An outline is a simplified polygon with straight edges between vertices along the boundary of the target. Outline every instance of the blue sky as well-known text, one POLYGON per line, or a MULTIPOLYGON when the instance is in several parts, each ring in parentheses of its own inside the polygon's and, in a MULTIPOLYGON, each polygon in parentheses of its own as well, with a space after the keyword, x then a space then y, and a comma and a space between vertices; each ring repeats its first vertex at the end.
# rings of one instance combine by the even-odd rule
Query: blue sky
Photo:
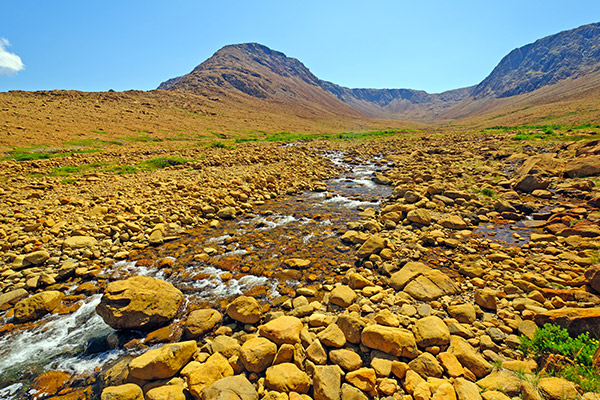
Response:
POLYGON ((20 0, 3 2, 0 14, 0 91, 64 89, 94 91, 139 89, 146 90, 154 89, 164 80, 187 73, 224 45, 247 42, 258 42, 300 60, 319 78, 350 87, 409 88, 438 92, 479 83, 509 51, 545 36, 600 20, 600 2, 584 0, 476 1, 326 1, 236 1, 210 2, 186 0, 157 1, 153 0, 76 0, 20 0), (25 68, 16 72, 19 58, 25 68))

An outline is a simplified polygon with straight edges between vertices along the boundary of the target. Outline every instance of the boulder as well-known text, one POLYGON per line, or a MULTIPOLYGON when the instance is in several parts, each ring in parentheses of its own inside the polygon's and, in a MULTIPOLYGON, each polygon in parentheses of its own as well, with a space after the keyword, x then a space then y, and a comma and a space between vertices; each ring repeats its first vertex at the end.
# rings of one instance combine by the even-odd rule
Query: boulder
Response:
POLYGON ((341 285, 336 287, 331 291, 329 299, 330 303, 346 308, 350 306, 354 301, 358 295, 350 287, 343 285, 341 285))
POLYGON ((332 363, 337 365, 347 371, 351 371, 355 370, 359 368, 363 365, 361 357, 355 352, 349 349, 337 349, 329 352, 329 358, 332 363))
POLYGON ((97 240, 93 237, 89 236, 73 236, 64 240, 62 245, 63 249, 76 249, 89 248, 94 246, 97 244, 97 240))
MULTIPOLYGON (((600 267, 598 266, 588 268, 585 272, 585 277, 587 280, 589 284, 596 292, 600 293, 600 267)), ((2 296, 0 296, 0 309, 2 309, 2 296)))
POLYGON ((520 379, 511 371, 503 369, 499 371, 495 371, 478 381, 477 385, 485 391, 501 391, 501 392, 511 396, 517 396, 520 392, 520 379))
POLYGON ((201 364, 195 361, 190 362, 181 372, 181 375, 185 377, 188 388, 191 394, 196 398, 201 398, 203 391, 214 383, 223 378, 234 376, 234 371, 226 358, 219 353, 215 353, 208 358, 205 363, 201 364))
POLYGON ((234 207, 228 206, 221 209, 217 211, 217 216, 222 219, 231 219, 235 218, 236 214, 236 210, 234 207))
POLYGON ((311 263, 311 261, 307 259, 295 258, 285 259, 284 263, 287 267, 295 269, 303 269, 308 267, 311 263))
POLYGON ((230 303, 229 304, 226 309, 226 313, 233 319, 245 324, 254 324, 259 321, 263 314, 261 306, 255 298, 247 296, 239 296, 230 303))
POLYGON ((424 352, 416 358, 410 361, 408 365, 410 369, 416 372, 420 375, 425 379, 431 377, 438 378, 442 377, 444 371, 442 367, 435 357, 431 353, 427 352, 424 352))
POLYGON ((363 391, 368 392, 375 390, 377 382, 376 374, 374 369, 368 368, 360 368, 360 369, 347 373, 345 377, 346 382, 350 384, 363 391))
POLYGON ((390 327, 374 324, 363 329, 361 336, 361 343, 367 347, 400 357, 415 358, 418 352, 414 335, 406 329, 390 327))
POLYGON ((131 383, 117 386, 111 386, 104 388, 101 394, 101 400, 144 400, 144 395, 142 389, 137 385, 131 383))
POLYGON ((443 321, 443 320, 436 316, 429 316, 420 319, 415 323, 413 331, 415 336, 416 342, 418 346, 423 348, 431 346, 444 346, 450 343, 450 332, 448 326, 443 321))
POLYGON ((407 215, 407 219, 412 223, 415 223, 421 225, 427 226, 431 225, 431 217, 428 211, 424 209, 416 209, 409 211, 407 215))
POLYGON ((470 304, 459 304, 457 305, 449 306, 447 310, 449 315, 457 320, 462 323, 472 324, 476 319, 476 314, 475 307, 470 304))
POLYGON ((314 400, 339 400, 341 397, 341 373, 339 367, 335 366, 317 366, 314 371, 313 378, 313 396, 314 400))
POLYGON ((277 352, 277 345, 266 338, 261 337, 248 340, 241 346, 240 353, 240 358, 246 370, 250 372, 259 373, 267 369, 272 363, 277 352))
POLYGON ((300 343, 300 333, 303 327, 302 321, 296 317, 290 316, 282 316, 270 321, 259 328, 259 335, 265 337, 278 345, 300 343))
POLYGON ((451 338, 450 346, 447 350, 458 359, 462 366, 467 368, 479 378, 486 376, 492 369, 492 365, 485 360, 466 340, 461 337, 452 335, 451 338))
POLYGON ((342 331, 337 324, 331 324, 317 335, 318 339, 326 346, 330 347, 339 348, 343 347, 346 343, 346 338, 343 331, 342 331))
POLYGON ((222 315, 218 311, 210 309, 201 309, 199 310, 195 310, 190 313, 184 325, 184 334, 186 338, 193 339, 197 339, 214 329, 222 320, 222 315))
POLYGON ((366 323, 356 316, 347 314, 343 314, 338 317, 336 323, 340 328, 344 334, 348 342, 355 344, 359 344, 361 339, 361 333, 366 323))
POLYGON ((304 394, 309 392, 311 382, 309 376, 295 365, 291 363, 282 363, 269 367, 266 372, 265 385, 269 389, 284 393, 295 392, 304 394))
POLYGON ((569 334, 574 337, 582 333, 589 332, 592 337, 600 338, 600 307, 586 308, 578 308, 564 307, 559 309, 549 311, 535 315, 534 319, 536 324, 540 327, 547 323, 557 324, 568 330, 569 334))
POLYGON ((45 291, 33 295, 27 298, 18 301, 14 307, 14 320, 17 322, 24 322, 38 319, 56 309, 64 296, 60 291, 45 291))
POLYGON ((422 274, 431 270, 431 268, 424 264, 419 262, 407 262, 403 268, 391 275, 389 284, 393 288, 398 291, 402 290, 409 282, 418 276, 422 274))
POLYGON ((538 389, 548 400, 573 400, 581 398, 574 384, 562 378, 556 377, 546 377, 540 379, 538 383, 538 389))
POLYGON ((495 290, 485 288, 483 289, 478 289, 475 291, 474 298, 476 304, 483 308, 492 310, 496 310, 497 306, 497 302, 496 297, 497 294, 495 290))
POLYGON ((439 224, 446 228, 454 230, 462 230, 467 229, 468 226, 464 220, 460 217, 455 215, 451 215, 440 220, 439 224))
POLYGON ((190 360, 198 347, 195 341, 186 341, 177 343, 167 344, 157 349, 148 350, 143 354, 133 359, 129 364, 129 376, 145 381, 170 378, 180 371, 190 360))
POLYGON ((360 259, 368 257, 372 254, 377 254, 386 247, 388 240, 376 235, 372 235, 365 241, 359 249, 356 254, 360 259))
POLYGON ((29 296, 27 290, 20 288, 21 289, 16 289, 0 295, 0 311, 4 311, 12 307, 19 301, 29 296))
POLYGON ((565 167, 565 175, 569 177, 574 178, 588 176, 595 176, 600 174, 600 155, 592 155, 585 157, 579 157, 568 161, 565 167))
POLYGON ((243 375, 239 375, 235 376, 227 377, 218 380, 204 390, 201 399, 204 400, 258 400, 258 394, 253 384, 243 375))
POLYGON ((186 397, 184 393, 184 389, 185 389, 183 385, 172 385, 168 384, 163 386, 155 387, 147 391, 145 395, 145 400, 166 400, 164 399, 173 400, 186 400, 186 397))
POLYGON ((474 383, 467 380, 463 378, 456 378, 454 382, 454 388, 457 396, 457 400, 482 400, 478 386, 474 383))
POLYGON ((530 193, 536 190, 544 190, 548 188, 550 182, 545 180, 539 175, 525 175, 517 180, 512 187, 516 190, 527 193, 530 193))
POLYGON ((146 276, 135 276, 125 280, 112 282, 107 285, 105 292, 96 310, 108 325, 116 329, 152 330, 165 325, 174 319, 183 300, 183 294, 170 283, 154 278, 146 276))

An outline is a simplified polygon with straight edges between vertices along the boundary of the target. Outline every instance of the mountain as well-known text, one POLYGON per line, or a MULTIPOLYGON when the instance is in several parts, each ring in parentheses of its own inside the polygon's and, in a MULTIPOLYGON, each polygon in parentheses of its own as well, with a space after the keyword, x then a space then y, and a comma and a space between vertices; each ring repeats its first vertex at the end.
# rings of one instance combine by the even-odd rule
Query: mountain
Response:
POLYGON ((191 73, 161 83, 158 89, 199 94, 207 92, 225 94, 235 93, 270 102, 274 102, 296 108, 298 112, 312 112, 317 117, 323 115, 364 118, 364 115, 321 88, 319 79, 310 72, 301 62, 282 53, 256 43, 247 43, 225 46, 219 50, 210 58, 199 65, 191 73))
POLYGON ((576 78, 584 76, 600 69, 600 23, 594 23, 546 37, 525 46, 515 49, 505 56, 489 75, 473 89, 473 97, 477 99, 485 97, 503 98, 531 92, 542 87, 557 83, 568 78, 576 78))
POLYGON ((385 118, 401 119, 424 122, 445 122, 499 112, 502 108, 523 107, 541 102, 550 104, 578 98, 583 90, 588 94, 595 79, 586 79, 600 70, 600 23, 594 23, 546 37, 511 51, 482 82, 474 86, 433 94, 421 90, 405 89, 387 89, 347 88, 318 78, 298 60, 259 44, 251 43, 225 46, 188 74, 162 83, 158 89, 199 94, 218 93, 228 96, 235 94, 294 109, 304 115, 385 118), (561 87, 555 90, 547 90, 553 86, 561 87))

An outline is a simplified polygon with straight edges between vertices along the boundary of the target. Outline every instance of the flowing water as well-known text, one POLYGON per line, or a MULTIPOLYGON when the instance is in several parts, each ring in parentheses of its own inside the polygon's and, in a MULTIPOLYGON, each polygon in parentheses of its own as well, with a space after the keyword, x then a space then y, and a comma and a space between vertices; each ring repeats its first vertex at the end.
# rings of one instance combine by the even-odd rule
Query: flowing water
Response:
MULTIPOLYGON (((116 263, 105 273, 115 279, 135 275, 150 275, 169 281, 184 292, 188 301, 214 307, 223 307, 229 298, 242 294, 248 294, 275 303, 299 285, 306 286, 329 279, 338 279, 345 265, 353 263, 353 251, 339 241, 339 235, 345 231, 348 223, 359 220, 358 210, 378 207, 380 201, 391 194, 392 187, 375 184, 371 179, 374 172, 383 168, 382 160, 375 159, 361 165, 343 165, 341 153, 332 153, 327 156, 335 163, 347 169, 341 175, 327 182, 327 192, 310 192, 268 201, 254 209, 254 213, 240 220, 222 221, 220 226, 212 228, 205 226, 189 231, 179 239, 159 247, 141 252, 130 261, 116 263), (288 267, 289 259, 309 260, 310 264, 302 269, 288 267), (164 269, 164 260, 170 261, 164 269)), ((15 399, 23 397, 27 382, 44 371, 55 369, 72 371, 76 374, 90 373, 125 354, 125 350, 119 348, 114 330, 107 326, 94 311, 101 295, 95 295, 84 300, 76 312, 66 315, 50 315, 28 330, 15 330, 0 337, 0 398, 15 399)))

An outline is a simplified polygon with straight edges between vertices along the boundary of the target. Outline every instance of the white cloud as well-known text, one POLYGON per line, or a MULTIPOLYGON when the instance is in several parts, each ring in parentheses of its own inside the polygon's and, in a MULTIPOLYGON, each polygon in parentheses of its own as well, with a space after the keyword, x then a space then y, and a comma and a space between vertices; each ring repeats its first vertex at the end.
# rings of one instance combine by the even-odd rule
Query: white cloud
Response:
POLYGON ((24 65, 19 56, 13 53, 9 52, 6 48, 10 46, 9 41, 3 38, 0 38, 0 75, 10 75, 15 73, 24 69, 24 65))

